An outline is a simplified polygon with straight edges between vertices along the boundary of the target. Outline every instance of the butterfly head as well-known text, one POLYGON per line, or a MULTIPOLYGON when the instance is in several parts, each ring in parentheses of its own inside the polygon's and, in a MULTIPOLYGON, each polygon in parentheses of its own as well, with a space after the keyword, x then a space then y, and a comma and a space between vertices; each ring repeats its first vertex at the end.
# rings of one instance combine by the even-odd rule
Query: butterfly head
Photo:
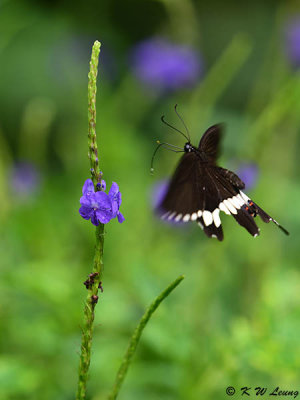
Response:
POLYGON ((194 147, 192 146, 190 142, 187 142, 184 146, 184 151, 187 153, 194 151, 194 147))

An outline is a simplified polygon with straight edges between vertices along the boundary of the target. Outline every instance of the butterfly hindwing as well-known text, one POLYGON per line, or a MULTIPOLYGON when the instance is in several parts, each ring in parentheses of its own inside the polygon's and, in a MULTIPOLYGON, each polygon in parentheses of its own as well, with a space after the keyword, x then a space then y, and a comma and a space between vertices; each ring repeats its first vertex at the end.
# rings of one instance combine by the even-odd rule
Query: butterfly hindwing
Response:
POLYGON ((275 224, 287 235, 289 235, 289 232, 277 222, 274 218, 269 215, 263 210, 255 203, 251 200, 250 199, 250 203, 252 203, 252 206, 254 209, 255 214, 259 215, 263 222, 268 223, 271 221, 275 224))
POLYGON ((213 181, 213 174, 210 172, 211 168, 199 163, 198 156, 194 153, 187 153, 182 158, 169 185, 167 192, 159 208, 159 211, 163 219, 179 222, 198 221, 199 225, 202 225, 205 233, 211 237, 216 237, 220 240, 224 239, 219 214, 218 204, 222 201, 223 195, 227 196, 227 192, 224 194, 223 188, 219 189, 213 181))
POLYGON ((218 172, 222 175, 223 175, 225 179, 235 187, 239 189, 243 189, 245 188, 245 184, 236 174, 231 171, 230 170, 219 167, 217 167, 218 172))
POLYGON ((249 209, 247 209, 249 198, 239 189, 244 187, 243 183, 235 174, 228 170, 225 170, 219 167, 214 167, 214 173, 215 179, 218 185, 223 188, 223 197, 222 201, 219 205, 219 209, 227 214, 231 214, 239 224, 245 228, 251 235, 255 237, 259 234, 259 229, 256 224, 253 217, 249 212, 249 209), (233 184, 233 177, 235 177, 235 184, 233 184))
POLYGON ((223 235, 223 231, 221 223, 218 227, 214 224, 213 223, 207 226, 205 226, 202 216, 197 220, 198 224, 207 236, 210 237, 216 238, 220 241, 222 241, 224 237, 223 235))

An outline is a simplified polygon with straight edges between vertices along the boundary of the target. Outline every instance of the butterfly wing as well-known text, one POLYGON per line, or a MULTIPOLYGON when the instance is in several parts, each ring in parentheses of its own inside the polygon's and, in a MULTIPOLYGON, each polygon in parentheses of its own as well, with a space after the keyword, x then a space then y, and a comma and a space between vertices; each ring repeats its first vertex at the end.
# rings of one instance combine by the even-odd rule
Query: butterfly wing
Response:
POLYGON ((228 215, 232 215, 238 223, 242 226, 253 236, 257 236, 259 233, 259 229, 256 224, 253 217, 246 208, 248 199, 240 189, 244 188, 244 183, 232 172, 219 167, 212 167, 212 173, 215 179, 215 183, 218 187, 221 192, 221 200, 218 205, 218 209, 228 215))
POLYGON ((188 217, 184 218, 186 215, 190 215, 195 211, 197 211, 199 199, 197 195, 197 189, 198 183, 201 178, 197 170, 197 156, 192 152, 190 153, 185 153, 182 157, 169 184, 167 192, 158 209, 164 219, 179 221, 183 219, 184 221, 189 220, 188 217))
POLYGON ((220 201, 219 193, 211 180, 211 175, 207 172, 207 168, 200 161, 196 153, 192 152, 183 155, 178 165, 168 188, 167 192, 158 209, 163 219, 177 222, 181 221, 185 222, 192 221, 197 221, 204 231, 210 237, 216 237, 220 240, 224 239, 219 214, 217 207, 220 201))
POLYGON ((213 168, 215 179, 223 189, 223 201, 219 204, 218 208, 227 214, 231 214, 239 224, 245 228, 251 235, 255 237, 259 235, 260 231, 254 220, 255 216, 259 215, 263 222, 268 223, 271 221, 275 223, 285 234, 289 235, 289 232, 284 228, 273 218, 269 215, 248 197, 245 193, 241 191, 245 186, 238 176, 231 171, 218 167, 213 168))
POLYGON ((203 151, 209 159, 211 162, 215 163, 218 157, 220 150, 220 143, 222 135, 222 131, 223 125, 221 124, 216 124, 207 129, 206 131, 203 135, 199 143, 199 150, 203 151))
MULTIPOLYGON (((249 201, 251 201, 240 189, 244 187, 244 183, 232 172, 216 166, 201 163, 195 153, 186 153, 181 160, 170 183, 166 194, 159 207, 162 218, 171 221, 180 222, 197 221, 199 225, 207 236, 211 237, 215 237, 219 240, 223 240, 223 234, 220 216, 220 211, 233 216, 239 224, 245 228, 253 236, 259 235, 259 229, 254 220, 254 215, 249 212, 249 201)), ((258 213, 265 222, 269 222, 269 216, 260 209, 258 213)))
POLYGON ((208 237, 216 237, 219 241, 223 240, 223 234, 220 217, 220 211, 233 216, 237 222, 247 230, 252 236, 256 237, 260 231, 254 220, 255 215, 259 215, 264 222, 268 222, 273 221, 284 233, 289 234, 276 220, 271 217, 264 211, 245 194, 240 190, 245 188, 244 182, 233 172, 214 165, 218 155, 219 142, 221 137, 221 125, 214 125, 207 130, 203 136, 199 144, 200 151, 205 152, 206 159, 205 163, 196 151, 185 153, 182 157, 176 169, 165 196, 159 206, 158 210, 162 218, 171 221, 180 222, 197 221, 199 225, 208 237))

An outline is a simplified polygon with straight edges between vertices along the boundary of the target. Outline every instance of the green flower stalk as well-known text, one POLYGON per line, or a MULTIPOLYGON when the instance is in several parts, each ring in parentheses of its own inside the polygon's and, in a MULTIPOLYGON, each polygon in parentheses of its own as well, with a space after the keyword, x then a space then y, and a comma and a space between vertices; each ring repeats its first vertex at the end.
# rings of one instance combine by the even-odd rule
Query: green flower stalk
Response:
POLYGON ((110 394, 107 400, 115 400, 117 397, 127 373, 130 364, 133 356, 135 352, 141 336, 144 329, 153 313, 164 299, 179 285, 184 278, 185 277, 181 275, 173 282, 158 296, 155 299, 147 309, 136 328, 130 340, 128 347, 124 356, 120 367, 117 373, 114 385, 110 394))
MULTIPOLYGON (((81 352, 80 356, 78 386, 77 391, 76 400, 85 400, 90 366, 92 341, 93 335, 93 327, 95 315, 95 308, 98 301, 98 291, 102 288, 101 284, 103 269, 104 225, 114 218, 117 218, 118 222, 122 224, 125 219, 120 210, 120 206, 122 201, 120 192, 117 183, 113 182, 108 194, 105 193, 106 183, 103 179, 99 167, 98 153, 96 135, 96 84, 98 68, 98 59, 100 52, 100 42, 96 41, 93 46, 88 77, 88 156, 90 160, 91 170, 91 179, 87 179, 84 184, 82 191, 83 195, 80 200, 81 205, 79 212, 82 217, 87 220, 91 220, 92 224, 96 226, 96 241, 93 268, 88 278, 84 283, 87 290, 87 297, 85 302, 82 332, 81 352)), ((181 275, 161 293, 154 301, 146 311, 132 337, 127 351, 125 355, 117 376, 116 382, 112 390, 111 399, 115 399, 126 375, 127 371, 143 330, 153 313, 159 305, 183 279, 181 275)))
MULTIPOLYGON (((81 400, 86 399, 86 389, 90 362, 94 319, 95 313, 95 309, 98 299, 98 294, 103 268, 104 225, 101 222, 96 228, 96 238, 94 262, 92 272, 89 276, 89 278, 85 283, 88 291, 84 309, 84 319, 82 329, 82 338, 80 359, 79 368, 79 375, 76 399, 81 400)), ((97 90, 96 83, 98 67, 98 59, 100 51, 100 42, 95 41, 92 50, 92 54, 90 64, 90 71, 88 75, 88 139, 89 151, 88 155, 90 160, 92 179, 97 191, 97 183, 101 183, 101 174, 99 168, 98 153, 96 137, 96 92, 97 90)))

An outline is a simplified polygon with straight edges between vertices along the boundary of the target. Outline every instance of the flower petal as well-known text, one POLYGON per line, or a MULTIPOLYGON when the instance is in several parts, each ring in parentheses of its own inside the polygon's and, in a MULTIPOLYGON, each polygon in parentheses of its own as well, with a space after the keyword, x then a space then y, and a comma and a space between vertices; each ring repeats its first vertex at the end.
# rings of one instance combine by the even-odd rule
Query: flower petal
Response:
POLYGON ((121 193, 120 193, 118 185, 114 182, 113 182, 109 192, 109 197, 111 198, 112 202, 112 206, 114 217, 113 215, 114 219, 116 216, 122 201, 121 198, 121 193))
POLYGON ((82 205, 79 210, 79 212, 82 218, 86 219, 86 220, 90 219, 93 213, 93 210, 91 208, 84 205, 82 205))
POLYGON ((97 212, 94 211, 92 214, 91 219, 91 223, 92 221, 93 225, 97 226, 99 225, 99 221, 97 217, 97 212))
POLYGON ((117 202, 119 208, 122 202, 122 196, 120 191, 119 191, 116 197, 116 200, 117 202))
POLYGON ((119 209, 116 201, 113 200, 112 203, 112 211, 113 217, 114 219, 117 215, 117 213, 119 209))
POLYGON ((85 182, 83 187, 82 190, 83 195, 87 195, 89 193, 94 193, 94 185, 91 179, 87 179, 85 182))
POLYGON ((113 217, 113 214, 111 210, 107 210, 101 209, 103 210, 98 210, 96 211, 96 215, 99 221, 104 224, 108 223, 113 217))
POLYGON ((121 212, 118 212, 117 214, 117 218, 119 223, 123 223, 125 220, 125 219, 121 212))
POLYGON ((95 199, 95 193, 89 192, 85 195, 80 198, 80 204, 89 207, 93 208, 96 200, 95 199))
POLYGON ((95 201, 97 202, 99 210, 100 209, 107 209, 111 210, 112 208, 112 201, 110 197, 105 192, 101 191, 95 193, 95 201))
POLYGON ((110 188, 109 192, 109 196, 111 197, 115 197, 115 194, 116 196, 118 192, 119 194, 119 188, 117 184, 118 183, 112 182, 111 188, 110 188))

